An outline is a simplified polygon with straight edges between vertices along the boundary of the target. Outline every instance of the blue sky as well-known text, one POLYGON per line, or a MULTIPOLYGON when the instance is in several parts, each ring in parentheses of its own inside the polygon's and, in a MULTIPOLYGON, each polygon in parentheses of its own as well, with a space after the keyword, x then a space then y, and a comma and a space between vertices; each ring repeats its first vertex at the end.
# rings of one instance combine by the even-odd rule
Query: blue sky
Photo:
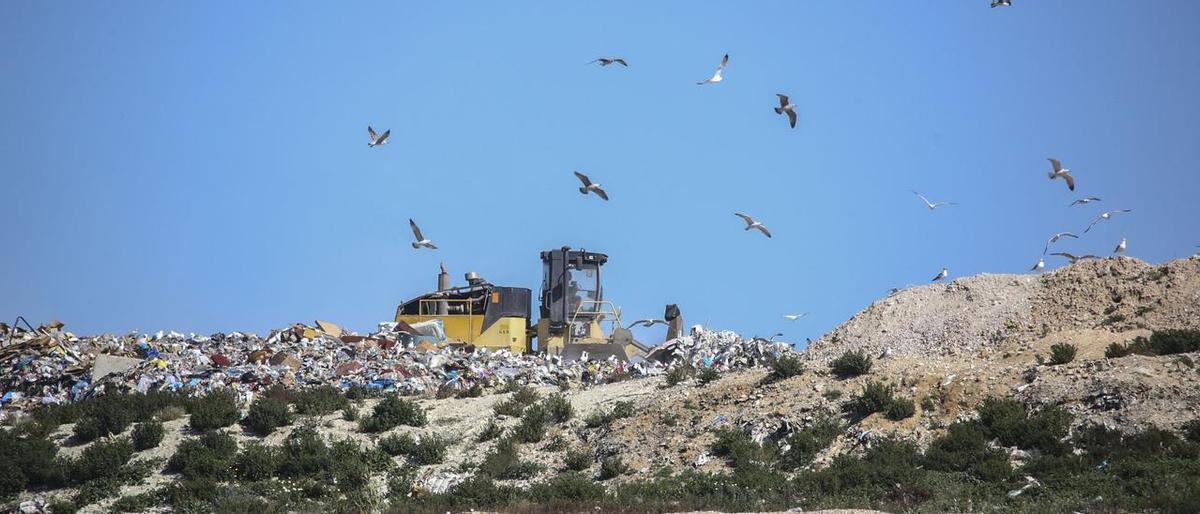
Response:
MULTIPOLYGON (((565 245, 609 253, 606 296, 622 305, 627 318, 658 316, 668 301, 680 304, 686 320, 755 335, 783 331, 792 342, 817 337, 896 286, 924 283, 946 265, 954 275, 1026 272, 1054 231, 1082 230, 1102 209, 1135 209, 1060 249, 1105 254, 1127 236, 1130 255, 1155 262, 1190 255, 1200 243, 1199 186, 1200 3, 1188 1, 1016 1, 1010 9, 989 9, 986 1, 878 2, 395 2, 0 2, 0 213, 6 240, 0 252, 0 318, 61 319, 75 332, 266 330, 320 317, 363 331, 390 317, 397 303, 433 288, 438 261, 446 262, 457 284, 469 269, 503 285, 539 287, 538 251, 565 245), (1080 186, 1074 195, 1045 175, 1051 155, 1073 170, 1080 186), (773 110, 776 92, 790 94, 801 116, 794 131, 773 110), (577 193, 576 168, 607 187, 610 203, 577 193), (413 251, 406 222, 415 217, 440 251, 413 251), (771 227, 774 240, 743 231, 736 210, 748 211, 771 227), (391 145, 368 150, 365 126, 392 130, 391 145), (726 51, 732 56, 722 84, 699 87, 726 51), (587 66, 588 60, 610 54, 627 58, 630 68, 587 66), (910 192, 961 204, 930 213, 910 192), (1105 198, 1097 205, 1066 207, 1085 194, 1105 198), (781 315, 802 310, 813 314, 793 324, 781 315)), ((661 339, 661 327, 640 335, 651 343, 661 339)))

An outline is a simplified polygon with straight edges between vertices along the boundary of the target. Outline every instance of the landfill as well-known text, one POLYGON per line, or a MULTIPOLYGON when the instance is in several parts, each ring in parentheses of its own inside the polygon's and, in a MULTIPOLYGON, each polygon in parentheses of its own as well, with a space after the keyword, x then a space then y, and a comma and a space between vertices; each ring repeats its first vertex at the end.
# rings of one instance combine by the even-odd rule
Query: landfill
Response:
POLYGON ((655 346, 645 357, 626 362, 610 357, 604 361, 586 358, 566 363, 556 355, 513 353, 507 350, 489 350, 447 339, 439 320, 416 324, 381 322, 373 333, 360 335, 323 320, 274 330, 267 336, 238 332, 201 335, 161 331, 151 334, 102 335, 81 337, 64 330, 61 322, 46 323, 35 329, 0 326, 0 388, 3 392, 1 418, 42 405, 75 402, 111 391, 180 391, 198 395, 214 389, 232 388, 243 402, 249 403, 256 392, 275 384, 299 388, 331 384, 343 389, 358 388, 403 395, 448 394, 474 387, 500 387, 513 383, 528 385, 590 385, 620 379, 659 375, 678 365, 727 371, 763 366, 783 353, 793 351, 790 344, 757 338, 745 339, 732 331, 714 331, 695 325, 690 333, 655 346))

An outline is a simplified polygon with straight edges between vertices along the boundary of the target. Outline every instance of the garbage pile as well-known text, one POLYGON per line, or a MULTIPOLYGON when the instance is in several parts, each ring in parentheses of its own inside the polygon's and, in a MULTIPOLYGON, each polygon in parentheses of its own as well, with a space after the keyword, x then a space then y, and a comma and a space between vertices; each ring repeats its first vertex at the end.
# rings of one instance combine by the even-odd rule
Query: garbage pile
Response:
POLYGON ((654 348, 647 357, 627 362, 614 358, 565 362, 555 355, 515 354, 507 350, 490 350, 448 340, 439 320, 414 324, 383 322, 368 336, 346 331, 331 322, 317 321, 312 325, 296 324, 263 336, 238 332, 202 335, 168 332, 80 337, 64 330, 60 322, 24 330, 0 326, 0 388, 3 408, 27 410, 39 405, 74 402, 109 391, 185 391, 198 395, 217 388, 233 388, 247 403, 257 391, 277 383, 292 387, 332 385, 345 389, 356 387, 401 395, 444 394, 476 387, 498 387, 511 383, 547 385, 602 383, 619 376, 640 377, 664 374, 671 366, 686 365, 729 371, 766 365, 781 353, 791 351, 789 344, 758 339, 745 340, 731 331, 714 332, 696 325, 689 335, 670 340, 654 348))

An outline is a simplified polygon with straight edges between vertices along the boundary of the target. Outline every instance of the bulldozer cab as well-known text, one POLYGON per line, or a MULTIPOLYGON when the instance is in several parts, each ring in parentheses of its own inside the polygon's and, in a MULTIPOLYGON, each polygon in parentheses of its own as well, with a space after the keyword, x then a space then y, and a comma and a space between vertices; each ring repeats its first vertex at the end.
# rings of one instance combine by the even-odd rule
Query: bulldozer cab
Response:
POLYGON ((619 312, 613 304, 604 299, 601 269, 608 259, 606 254, 563 248, 541 252, 543 271, 540 306, 540 318, 537 330, 538 350, 562 356, 565 360, 576 360, 586 355, 592 359, 604 359, 612 355, 626 361, 629 357, 627 349, 633 337, 621 324, 619 312), (604 325, 609 326, 608 335, 605 334, 604 325))

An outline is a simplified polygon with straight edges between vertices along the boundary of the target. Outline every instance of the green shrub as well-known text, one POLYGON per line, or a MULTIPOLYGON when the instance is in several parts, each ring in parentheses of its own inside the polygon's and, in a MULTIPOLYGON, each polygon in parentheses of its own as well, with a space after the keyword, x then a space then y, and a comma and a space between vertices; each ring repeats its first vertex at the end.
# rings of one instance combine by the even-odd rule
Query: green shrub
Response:
POLYGON ((564 456, 564 465, 568 470, 575 471, 582 471, 588 469, 591 465, 593 461, 593 457, 591 453, 583 450, 576 451, 568 451, 564 456))
POLYGON ((826 399, 830 401, 835 401, 841 398, 843 394, 843 391, 839 389, 829 389, 824 392, 822 396, 826 399))
POLYGON ((380 402, 375 408, 371 417, 360 421, 360 429, 365 432, 384 432, 397 426, 404 425, 416 427, 424 427, 427 423, 426 413, 416 402, 403 399, 397 396, 389 396, 380 402))
POLYGON ((604 486, 596 483, 580 473, 564 473, 531 487, 528 492, 529 499, 542 505, 578 505, 602 501, 606 495, 604 486))
POLYGON ((602 460, 600 465, 599 480, 608 480, 615 477, 629 473, 630 469, 628 465, 624 463, 619 456, 612 456, 602 460))
POLYGON ((155 421, 149 421, 136 424, 132 433, 132 440, 134 447, 137 451, 141 451, 157 447, 161 442, 164 436, 164 428, 161 422, 155 421))
POLYGON ((600 410, 594 411, 586 417, 584 421, 586 426, 590 428, 606 427, 616 420, 633 416, 635 412, 633 403, 629 401, 617 401, 611 410, 607 411, 600 410))
POLYGON ((417 466, 442 463, 449 447, 449 440, 437 435, 426 435, 417 440, 411 434, 394 434, 381 439, 379 443, 379 449, 391 456, 407 455, 409 461, 417 466))
POLYGON ((710 366, 701 368, 696 375, 697 379, 699 385, 706 385, 719 379, 720 377, 720 373, 710 366))
POLYGON ((563 394, 556 393, 552 394, 542 401, 545 410, 550 422, 557 424, 561 424, 570 420, 574 415, 574 409, 570 402, 563 394))
POLYGON ((1077 348, 1075 345, 1064 343, 1058 343, 1051 346, 1050 351, 1050 357, 1048 361, 1050 365, 1056 365, 1065 364, 1073 361, 1077 352, 1077 348))
POLYGON ((825 417, 819 419, 811 425, 794 432, 785 438, 786 450, 781 453, 779 463, 782 468, 788 470, 795 470, 809 465, 818 453, 827 448, 845 429, 844 425, 839 419, 831 417, 825 417))
POLYGON ((259 481, 268 480, 274 476, 279 467, 280 455, 278 448, 262 444, 256 441, 252 441, 244 447, 236 456, 233 462, 233 469, 238 479, 245 481, 259 481))
POLYGON ((355 407, 351 405, 347 405, 343 410, 343 417, 342 415, 344 421, 355 422, 359 420, 359 410, 355 407))
POLYGON ((1170 355, 1200 351, 1200 330, 1162 330, 1153 332, 1149 338, 1141 337, 1136 338, 1131 344, 1131 351, 1140 355, 1157 356, 1170 355))
POLYGON ((292 430, 280 447, 279 476, 284 477, 305 477, 314 476, 329 469, 332 465, 332 461, 329 447, 321 437, 315 427, 311 425, 301 425, 292 430))
POLYGON ((290 392, 290 397, 297 414, 322 416, 331 414, 349 407, 349 401, 346 397, 338 388, 328 385, 323 385, 319 387, 290 392))
POLYGON ((685 364, 680 364, 668 370, 665 378, 667 386, 674 386, 688 379, 695 373, 695 369, 689 365, 685 364))
POLYGON ((541 441, 545 436, 548 422, 550 421, 550 416, 543 404, 539 403, 526 407, 521 416, 520 423, 514 428, 513 435, 518 441, 528 443, 533 443, 541 441))
POLYGON ((752 440, 748 434, 738 427, 728 426, 723 426, 714 431, 715 438, 709 449, 716 456, 725 458, 731 467, 740 468, 747 465, 756 464, 762 465, 773 463, 776 458, 775 448, 758 444, 752 440))
POLYGON ((14 471, 0 474, 0 482, 5 483, 0 489, 0 497, 4 496, 20 483, 22 488, 55 487, 62 485, 66 480, 65 473, 69 463, 57 456, 59 447, 56 443, 43 438, 19 434, 14 430, 0 430, 0 464, 0 469, 8 468, 14 471))
POLYGON ((220 431, 209 431, 197 438, 185 440, 180 444, 175 453, 168 461, 167 469, 182 474, 185 479, 207 478, 221 480, 229 478, 234 458, 237 452, 237 443, 230 435, 220 431))
POLYGON ((1133 348, 1129 345, 1114 342, 1107 346, 1105 353, 1106 358, 1119 358, 1124 357, 1133 353, 1133 348))
POLYGON ((495 413, 503 416, 516 417, 520 416, 524 409, 538 400, 539 396, 538 392, 533 388, 526 386, 520 386, 515 389, 511 397, 507 400, 499 402, 493 407, 495 413))
POLYGON ((898 421, 912 417, 915 413, 915 407, 914 402, 910 399, 897 397, 889 404, 886 413, 887 418, 894 421, 898 421))
POLYGON ((855 377, 869 373, 872 367, 872 360, 867 354, 859 350, 847 351, 830 363, 830 369, 836 376, 843 379, 855 377))
POLYGON ((201 432, 227 427, 237 422, 241 416, 237 404, 236 397, 232 391, 222 389, 213 391, 204 396, 197 399, 191 403, 188 410, 191 415, 189 423, 193 430, 201 432))
POLYGON ((416 445, 416 441, 411 434, 405 433, 402 434, 391 434, 380 439, 378 443, 378 447, 387 454, 393 456, 408 455, 416 445))
POLYGON ((485 456, 479 467, 479 473, 484 476, 500 479, 527 479, 539 472, 542 466, 532 462, 522 462, 519 458, 519 452, 515 442, 509 439, 503 439, 498 442, 495 449, 485 456))
POLYGON ((81 483, 96 479, 114 477, 126 463, 128 463, 134 452, 134 447, 128 438, 119 438, 105 441, 98 441, 85 448, 78 458, 73 461, 71 465, 70 475, 73 480, 81 483))
POLYGON ((856 414, 864 417, 877 412, 885 412, 892 404, 894 399, 893 394, 894 390, 893 386, 880 382, 869 380, 864 384, 862 393, 858 396, 852 399, 849 405, 851 411, 856 414))
POLYGON ((923 461, 926 467, 933 470, 952 472, 965 472, 983 481, 996 482, 1006 480, 1011 473, 1007 456, 1002 450, 989 448, 985 431, 975 422, 960 422, 950 426, 946 434, 934 440, 927 450, 923 461))
POLYGON ((987 398, 977 409, 980 415, 979 422, 989 437, 998 439, 1003 446, 1015 446, 1025 449, 1037 449, 1047 453, 1060 454, 1066 449, 1061 441, 1066 436, 1070 422, 1070 415, 1057 408, 1049 408, 1034 414, 1029 414, 1023 405, 1013 400, 1007 399, 987 398))
POLYGON ((25 490, 27 483, 27 479, 24 473, 15 466, 6 464, 0 467, 0 500, 5 500, 12 499, 25 490))
POLYGON ((565 437, 561 435, 557 435, 546 444, 543 447, 543 451, 550 452, 558 452, 567 448, 568 443, 565 437))
POLYGON ((503 427, 494 420, 489 420, 489 423, 484 427, 476 438, 477 442, 485 442, 494 439, 503 435, 504 431, 503 427))
POLYGON ((1181 430, 1187 440, 1196 443, 1200 443, 1200 419, 1194 419, 1182 424, 1181 430))
POLYGON ((292 415, 286 403, 266 396, 261 396, 251 404, 245 419, 245 425, 252 431, 262 436, 267 436, 280 427, 292 424, 292 415))
POLYGON ((804 370, 802 363, 798 356, 788 353, 780 356, 773 361, 771 368, 771 372, 767 379, 777 381, 793 377, 801 374, 804 370))

